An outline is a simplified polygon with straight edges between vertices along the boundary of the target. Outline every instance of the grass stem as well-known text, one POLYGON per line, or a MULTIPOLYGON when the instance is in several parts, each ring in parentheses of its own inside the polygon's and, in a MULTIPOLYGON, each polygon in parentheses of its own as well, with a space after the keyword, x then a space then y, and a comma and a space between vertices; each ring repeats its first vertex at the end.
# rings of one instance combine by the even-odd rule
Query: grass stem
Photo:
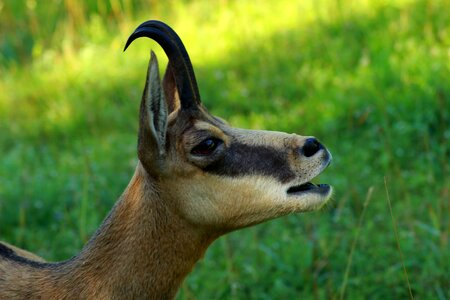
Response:
POLYGON ((357 225, 355 236, 352 243, 350 253, 348 257, 346 268, 342 285, 341 286, 340 295, 339 299, 344 299, 345 291, 348 283, 348 279, 353 256, 357 241, 361 230, 362 224, 366 209, 371 199, 373 191, 373 187, 369 187, 367 194, 360 217, 359 216, 358 227, 357 225))
POLYGON ((404 261, 404 258, 403 253, 401 249, 400 244, 397 227, 393 213, 390 198, 388 190, 387 185, 386 177, 384 177, 384 181, 387 199, 394 231, 395 236, 398 250, 400 254, 402 264, 405 278, 408 287, 410 298, 410 299, 414 299, 411 288, 409 280, 408 275, 404 261))

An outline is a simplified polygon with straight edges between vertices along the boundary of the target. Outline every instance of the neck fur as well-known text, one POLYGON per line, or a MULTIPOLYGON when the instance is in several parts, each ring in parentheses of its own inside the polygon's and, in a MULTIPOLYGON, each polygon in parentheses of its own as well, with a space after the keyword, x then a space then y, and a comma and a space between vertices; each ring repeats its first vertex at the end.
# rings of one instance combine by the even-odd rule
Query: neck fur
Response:
POLYGON ((91 296, 95 295, 101 298, 143 298, 170 299, 174 297, 182 281, 202 256, 214 238, 210 235, 202 231, 175 214, 159 196, 157 191, 142 166, 138 165, 135 174, 126 190, 114 207, 99 229, 78 256, 67 262, 62 264, 58 271, 67 274, 64 283, 71 282, 74 286, 68 288, 82 294, 85 292, 91 296))

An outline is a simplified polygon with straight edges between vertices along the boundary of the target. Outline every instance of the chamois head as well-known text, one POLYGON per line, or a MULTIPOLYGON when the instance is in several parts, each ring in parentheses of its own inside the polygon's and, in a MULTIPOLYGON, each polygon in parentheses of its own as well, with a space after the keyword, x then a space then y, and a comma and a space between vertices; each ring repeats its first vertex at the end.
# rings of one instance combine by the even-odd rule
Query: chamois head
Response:
POLYGON ((170 27, 159 21, 147 21, 139 26, 129 38, 126 44, 125 49, 138 37, 150 37, 160 44, 169 58, 169 62, 162 84, 160 78, 156 56, 152 52, 140 109, 140 117, 138 143, 138 156, 141 164, 148 174, 151 187, 157 190, 168 207, 185 219, 194 224, 227 232, 294 212, 310 211, 320 207, 331 197, 332 189, 328 184, 316 185, 309 182, 320 173, 330 164, 331 155, 327 149, 313 137, 279 132, 240 129, 232 127, 222 120, 211 115, 202 104, 191 62, 183 44, 178 36, 170 27))

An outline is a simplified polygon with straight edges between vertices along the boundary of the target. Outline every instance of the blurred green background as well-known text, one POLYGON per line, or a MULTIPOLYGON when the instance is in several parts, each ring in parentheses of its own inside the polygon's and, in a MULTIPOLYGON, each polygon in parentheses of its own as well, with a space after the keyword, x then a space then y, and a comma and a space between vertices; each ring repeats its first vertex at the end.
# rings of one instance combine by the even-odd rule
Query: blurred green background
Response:
POLYGON ((450 0, 364 0, 192 1, 70 0, 28 1, 0 0, 0 239, 30 250, 49 260, 62 260, 76 254, 102 220, 128 183, 136 164, 137 115, 150 49, 155 49, 164 66, 166 59, 160 48, 149 40, 138 40, 123 54, 124 41, 137 25, 148 19, 160 19, 171 25, 181 36, 191 56, 204 102, 211 112, 228 120, 233 126, 284 131, 317 136, 334 155, 334 162, 319 180, 334 185, 335 195, 329 206, 319 212, 285 217, 228 235, 216 241, 184 283, 177 299, 408 299, 411 292, 415 299, 450 299, 449 203, 450 75, 450 0), (397 241, 393 221, 399 229, 397 241), (389 208, 388 193, 392 206, 392 216, 389 208))

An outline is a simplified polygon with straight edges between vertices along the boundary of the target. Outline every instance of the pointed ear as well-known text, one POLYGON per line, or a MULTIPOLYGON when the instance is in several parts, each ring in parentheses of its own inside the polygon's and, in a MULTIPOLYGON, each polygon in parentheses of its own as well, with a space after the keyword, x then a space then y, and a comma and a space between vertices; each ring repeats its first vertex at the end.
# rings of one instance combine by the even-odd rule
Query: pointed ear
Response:
POLYGON ((158 64, 156 56, 152 51, 148 69, 146 82, 140 108, 138 146, 138 155, 139 159, 149 174, 156 176, 161 175, 164 170, 165 165, 166 149, 167 113, 167 105, 165 99, 164 93, 162 92, 158 64))
POLYGON ((168 112, 169 114, 180 107, 180 101, 178 91, 176 86, 175 77, 175 71, 172 63, 169 60, 163 80, 163 87, 165 95, 168 108, 168 112))

